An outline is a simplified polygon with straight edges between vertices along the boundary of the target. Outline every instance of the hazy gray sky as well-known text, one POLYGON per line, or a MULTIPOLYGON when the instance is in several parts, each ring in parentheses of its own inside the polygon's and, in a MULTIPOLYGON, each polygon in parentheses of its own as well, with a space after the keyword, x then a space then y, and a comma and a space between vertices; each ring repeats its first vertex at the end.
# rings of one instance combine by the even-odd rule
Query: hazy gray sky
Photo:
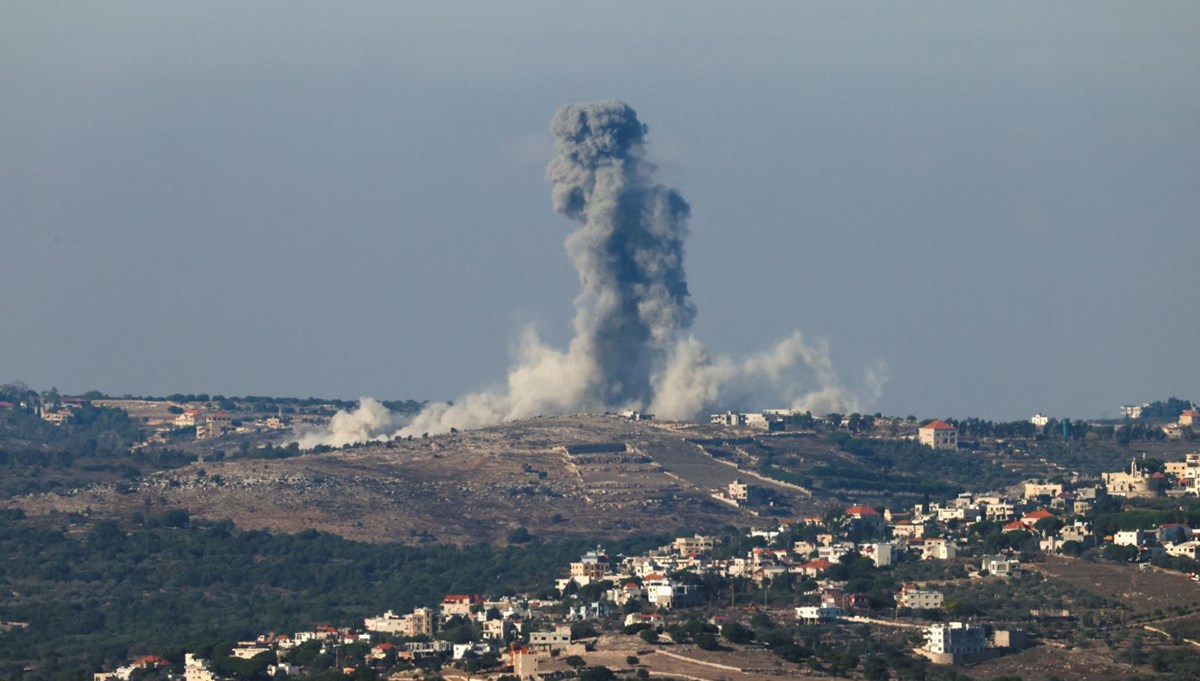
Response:
POLYGON ((0 34, 0 329, 0 381, 21 378, 35 387, 141 394, 184 392, 445 400, 503 379, 515 337, 531 321, 552 341, 565 341, 578 282, 561 245, 573 225, 552 211, 543 169, 552 154, 548 121, 562 103, 615 97, 630 103, 650 128, 648 152, 662 182, 678 189, 693 207, 686 265, 698 315, 694 330, 715 352, 741 354, 764 348, 794 330, 829 340, 839 369, 854 383, 866 366, 886 360, 891 374, 876 410, 925 416, 1112 416, 1121 402, 1200 395, 1198 233, 1200 216, 1200 7, 1198 3, 459 3, 57 3, 4 1, 0 34))

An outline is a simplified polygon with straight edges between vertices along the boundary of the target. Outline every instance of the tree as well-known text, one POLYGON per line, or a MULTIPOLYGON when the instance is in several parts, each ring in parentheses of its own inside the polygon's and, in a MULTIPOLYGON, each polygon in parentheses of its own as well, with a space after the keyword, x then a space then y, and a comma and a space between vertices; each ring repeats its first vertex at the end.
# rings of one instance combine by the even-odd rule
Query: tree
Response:
POLYGON ((525 526, 518 526, 509 532, 507 538, 509 544, 523 544, 532 541, 534 537, 525 526))
POLYGON ((721 631, 722 635, 730 642, 736 644, 745 644, 754 640, 755 634, 753 630, 737 622, 729 622, 722 626, 721 631))
POLYGON ((586 662, 580 655, 572 655, 565 658, 564 662, 569 666, 576 669, 586 666, 586 662))
POLYGON ((579 672, 579 677, 580 681, 611 681, 617 677, 611 670, 604 666, 597 666, 592 668, 583 670, 579 672))
POLYGON ((887 663, 881 658, 875 655, 869 655, 864 659, 862 664, 864 676, 869 681, 886 681, 889 677, 887 663))

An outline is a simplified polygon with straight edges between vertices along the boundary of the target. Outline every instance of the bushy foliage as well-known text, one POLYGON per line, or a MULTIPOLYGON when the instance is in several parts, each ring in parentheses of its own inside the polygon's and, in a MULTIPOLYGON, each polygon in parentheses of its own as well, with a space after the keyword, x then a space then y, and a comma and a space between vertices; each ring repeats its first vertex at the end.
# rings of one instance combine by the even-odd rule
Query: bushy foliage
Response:
MULTIPOLYGON (((231 522, 199 522, 180 509, 147 519, 142 527, 103 521, 81 532, 71 527, 48 527, 42 519, 25 518, 18 512, 0 513, 0 590, 20 595, 4 599, 0 619, 29 623, 28 629, 15 629, 0 636, 0 678, 50 678, 66 668, 115 668, 137 653, 163 651, 207 640, 243 640, 268 630, 295 632, 321 622, 352 623, 389 608, 399 611, 436 604, 446 593, 484 593, 506 588, 534 588, 552 580, 561 567, 595 544, 592 540, 498 548, 486 545, 415 547, 358 543, 310 530, 290 536, 236 529, 231 522), (40 662, 37 674, 23 672, 27 663, 40 662)), ((662 536, 609 542, 610 550, 631 553, 662 544, 662 536)))

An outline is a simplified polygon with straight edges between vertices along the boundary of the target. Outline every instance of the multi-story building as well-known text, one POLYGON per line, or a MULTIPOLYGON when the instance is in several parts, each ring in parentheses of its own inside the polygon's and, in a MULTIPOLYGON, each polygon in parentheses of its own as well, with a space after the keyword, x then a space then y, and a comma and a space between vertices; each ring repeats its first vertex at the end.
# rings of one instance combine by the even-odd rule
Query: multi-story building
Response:
POLYGON ((1149 405, 1147 403, 1142 405, 1123 405, 1120 407, 1120 411, 1123 417, 1131 419, 1137 419, 1141 418, 1144 407, 1149 405))
POLYGON ((215 412, 205 415, 202 419, 197 421, 196 430, 197 439, 208 439, 218 437, 232 429, 232 420, 230 415, 226 413, 215 412))
POLYGON ((596 550, 585 553, 579 561, 570 563, 570 571, 572 578, 577 578, 577 582, 588 583, 600 580, 609 573, 608 557, 600 548, 596 550))
POLYGON ((986 632, 984 626, 962 622, 952 622, 944 624, 933 624, 926 631, 926 651, 937 654, 947 654, 956 656, 975 654, 983 652, 986 646, 986 632))
POLYGON ((728 497, 740 506, 754 506, 763 503, 764 499, 763 489, 756 485, 745 483, 738 479, 735 480, 727 486, 727 493, 728 497))
POLYGON ((902 587, 901 591, 896 598, 897 606, 918 609, 936 609, 941 607, 945 599, 941 592, 927 589, 919 588, 914 585, 905 583, 902 587))
POLYGON ((859 546, 861 555, 870 559, 875 563, 876 567, 884 567, 889 566, 893 563, 894 557, 894 546, 890 543, 870 543, 859 546))
POLYGON ((469 619, 473 607, 478 606, 482 606, 482 597, 477 595, 473 595, 452 594, 444 597, 440 605, 440 616, 443 621, 448 620, 452 617, 459 616, 469 619))
POLYGON ((711 552, 715 546, 715 537, 696 535, 692 537, 681 537, 674 540, 672 547, 678 554, 685 556, 695 554, 706 554, 711 552))
POLYGON ((800 606, 795 608, 796 618, 806 624, 816 624, 831 621, 843 615, 842 609, 836 606, 820 605, 814 605, 812 606, 800 606))
POLYGON ((946 560, 954 559, 957 555, 957 548, 951 539, 938 537, 936 538, 926 538, 923 543, 922 552, 922 557, 927 560, 931 559, 946 560))
POLYGON ((921 445, 928 446, 935 450, 957 450, 958 432, 955 427, 938 419, 918 428, 918 440, 921 445))
POLYGON ((537 650, 544 650, 546 651, 563 648, 570 644, 571 640, 571 631, 570 626, 560 626, 551 631, 541 631, 531 632, 529 642, 531 647, 537 650))
POLYGON ((981 563, 981 570, 986 571, 991 575, 1000 576, 1010 576, 1019 570, 1019 561, 999 555, 983 555, 981 563))

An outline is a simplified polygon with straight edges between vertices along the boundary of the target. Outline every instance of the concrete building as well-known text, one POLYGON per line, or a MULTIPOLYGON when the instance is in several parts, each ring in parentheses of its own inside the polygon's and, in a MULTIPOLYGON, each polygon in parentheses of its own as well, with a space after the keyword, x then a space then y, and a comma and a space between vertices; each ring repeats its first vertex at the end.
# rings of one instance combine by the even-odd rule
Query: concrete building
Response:
POLYGON ((1149 406, 1147 403, 1142 405, 1123 405, 1120 407, 1120 411, 1123 417, 1131 419, 1137 419, 1141 418, 1143 409, 1145 406, 1149 406))
POLYGON ((215 675, 208 667, 208 661, 197 658, 191 653, 185 653, 185 681, 216 681, 215 675))
POLYGON ((1023 496, 1025 500, 1035 499, 1042 496, 1049 497, 1055 497, 1063 492, 1063 485, 1060 483, 1049 483, 1027 482, 1024 485, 1024 492, 1023 496))
POLYGON ((923 543, 922 552, 922 558, 927 560, 931 559, 946 560, 950 560, 956 558, 957 554, 957 547, 949 538, 926 538, 923 543))
POLYGON ((981 570, 986 571, 991 575, 998 576, 1009 576, 1015 573, 1019 570, 1019 561, 1014 559, 999 555, 983 555, 981 562, 981 570))
POLYGON ((520 646, 514 646, 510 651, 510 659, 513 669, 513 674, 523 680, 535 679, 539 678, 538 663, 538 658, 535 652, 526 647, 520 646))
POLYGON ((1145 545, 1147 537, 1143 530, 1129 530, 1127 531, 1117 531, 1113 536, 1113 545, 1139 547, 1145 545))
POLYGON ((806 624, 817 624, 832 621, 842 616, 843 613, 840 607, 823 605, 815 605, 813 606, 800 606, 795 609, 797 619, 806 624))
POLYGON ((936 655, 952 655, 956 661, 962 657, 981 653, 986 649, 987 640, 985 628, 979 625, 962 622, 952 622, 944 624, 934 624, 927 628, 925 649, 936 655))
POLYGON ((1102 473, 1102 478, 1108 494, 1133 498, 1155 497, 1160 495, 1164 479, 1139 470, 1136 460, 1132 460, 1128 471, 1124 471, 1112 473, 1102 473))
POLYGON ((765 500, 765 496, 762 489, 756 485, 750 484, 743 482, 739 479, 736 479, 728 485, 726 492, 728 497, 740 506, 754 506, 762 504, 765 500))
POLYGON ((869 543, 860 546, 860 553, 864 556, 871 559, 875 563, 876 567, 884 567, 892 565, 894 561, 894 546, 890 543, 869 543))
POLYGON ((585 553, 579 561, 570 564, 570 573, 573 578, 584 578, 577 581, 583 584, 601 580, 609 571, 608 556, 598 547, 597 550, 585 553))
POLYGON ((935 420, 919 428, 918 433, 918 440, 921 445, 928 446, 935 450, 957 450, 958 432, 955 427, 939 419, 935 420))
POLYGON ((692 537, 680 537, 675 539, 672 545, 673 550, 677 553, 684 556, 696 554, 706 554, 711 552, 715 547, 716 541, 714 537, 700 535, 696 535, 692 537))
POLYGON ((422 636, 431 636, 434 632, 434 611, 429 608, 415 608, 412 613, 401 616, 389 610, 379 617, 373 618, 365 618, 364 623, 364 630, 395 634, 409 637, 422 636))
POLYGON ((551 631, 539 631, 530 633, 530 645, 533 649, 547 651, 566 648, 571 642, 571 633, 570 626, 560 626, 551 631))
POLYGON ((896 600, 898 606, 916 609, 940 609, 944 601, 944 597, 942 593, 934 590, 919 588, 911 584, 904 584, 896 600))
POLYGON ((196 435, 197 439, 208 439, 218 437, 232 429, 232 420, 230 414, 219 412, 215 412, 206 415, 197 421, 196 430, 196 435))

